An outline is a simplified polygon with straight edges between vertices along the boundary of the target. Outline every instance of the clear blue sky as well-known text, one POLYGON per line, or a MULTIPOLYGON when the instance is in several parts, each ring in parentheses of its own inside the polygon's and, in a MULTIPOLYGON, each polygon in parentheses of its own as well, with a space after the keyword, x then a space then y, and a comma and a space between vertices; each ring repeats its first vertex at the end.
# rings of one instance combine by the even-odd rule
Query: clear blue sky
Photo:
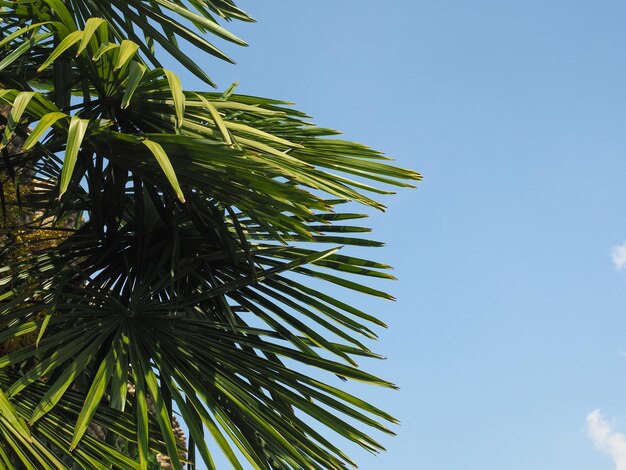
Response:
MULTIPOLYGON (((425 177, 418 190, 401 192, 388 200, 388 213, 370 219, 377 238, 388 242, 387 248, 360 253, 393 264, 399 281, 385 286, 399 298, 396 303, 374 302, 342 293, 350 300, 377 313, 390 325, 374 348, 390 359, 367 365, 368 369, 402 386, 399 392, 356 386, 351 388, 402 419, 397 437, 383 440, 389 451, 375 458, 352 447, 361 469, 496 470, 609 470, 617 468, 607 452, 596 449, 588 434, 586 417, 598 408, 615 432, 626 432, 626 274, 614 268, 610 249, 626 240, 624 205, 626 198, 626 4, 622 1, 538 0, 393 0, 386 2, 367 0, 245 0, 237 3, 259 20, 257 24, 230 27, 252 45, 248 49, 226 47, 239 63, 235 67, 207 60, 207 68, 222 88, 239 79, 241 92, 294 101, 321 125, 343 130, 346 136, 384 151, 402 166, 419 170, 425 177)), ((200 86, 192 77, 182 77, 187 89, 200 86)))

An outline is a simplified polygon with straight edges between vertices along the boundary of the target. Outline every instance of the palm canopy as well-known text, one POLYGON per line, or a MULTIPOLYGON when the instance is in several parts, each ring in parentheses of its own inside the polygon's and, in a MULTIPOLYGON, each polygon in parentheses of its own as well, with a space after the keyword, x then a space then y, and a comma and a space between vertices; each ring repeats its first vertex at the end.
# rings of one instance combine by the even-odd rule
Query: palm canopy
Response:
POLYGON ((308 366, 340 377, 388 387, 394 386, 357 368, 356 357, 377 357, 361 340, 376 337, 373 327, 385 325, 379 319, 322 291, 320 280, 368 295, 391 298, 388 294, 360 283, 353 275, 392 279, 385 264, 340 253, 341 246, 381 246, 361 235, 370 230, 353 222, 364 217, 343 203, 352 201, 382 210, 372 195, 391 193, 381 186, 408 186, 419 174, 391 166, 380 152, 337 138, 335 131, 311 126, 306 115, 282 101, 235 94, 234 86, 222 93, 184 90, 176 73, 160 67, 152 43, 157 42, 192 72, 210 81, 201 70, 191 67, 174 42, 178 36, 210 54, 225 58, 205 37, 207 33, 242 44, 213 18, 251 20, 229 0, 96 2, 84 0, 1 1, 3 29, 0 41, 0 102, 12 107, 5 124, 0 165, 6 238, 0 262, 0 405, 1 460, 8 466, 18 461, 27 468, 54 467, 70 461, 87 468, 146 468, 152 452, 167 453, 174 467, 195 462, 196 451, 208 468, 216 468, 207 441, 211 438, 235 468, 242 468, 239 455, 255 468, 341 468, 354 463, 310 422, 312 418, 374 453, 382 448, 361 425, 391 433, 384 423, 395 419, 374 406, 304 372, 308 366), (190 431, 187 456, 169 418, 176 410, 190 431), (114 445, 111 436, 119 436, 137 448, 137 460, 114 445), (86 432, 92 422, 108 430, 109 437, 99 441, 86 432), (18 211, 22 217, 5 217, 8 210, 18 211))

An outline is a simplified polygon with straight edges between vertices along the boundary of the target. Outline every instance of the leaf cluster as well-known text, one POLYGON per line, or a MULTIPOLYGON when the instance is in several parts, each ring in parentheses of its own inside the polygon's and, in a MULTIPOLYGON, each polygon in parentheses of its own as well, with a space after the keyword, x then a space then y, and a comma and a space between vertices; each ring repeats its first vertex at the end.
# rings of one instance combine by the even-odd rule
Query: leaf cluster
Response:
POLYGON ((394 386, 359 369, 356 358, 377 356, 363 342, 376 337, 373 327, 385 325, 381 320, 323 291, 325 282, 384 299, 392 297, 357 280, 354 276, 392 279, 385 264, 340 253, 342 246, 381 246, 362 235, 370 230, 353 222, 366 216, 349 210, 348 201, 383 210, 376 196, 391 193, 389 187, 409 187, 419 174, 392 166, 380 152, 337 137, 337 132, 312 125, 307 116, 282 101, 236 94, 234 86, 222 93, 184 89, 177 74, 160 66, 154 46, 155 42, 191 72, 211 83, 204 70, 177 48, 179 38, 216 57, 228 58, 204 37, 208 34, 243 45, 215 19, 252 20, 229 0, 128 0, 103 3, 87 0, 21 0, 0 2, 0 102, 12 108, 5 118, 0 169, 17 188, 30 186, 13 206, 30 215, 26 221, 14 220, 12 230, 35 235, 7 241, 0 251, 0 343, 26 336, 37 337, 0 357, 0 431, 6 444, 0 447, 0 459, 8 466, 17 459, 27 468, 63 468, 62 456, 85 468, 147 468, 152 452, 166 453, 175 467, 180 468, 179 440, 172 431, 171 414, 176 410, 190 431, 188 463, 194 465, 196 452, 208 468, 215 468, 209 437, 235 468, 243 468, 239 454, 254 468, 342 468, 354 462, 311 422, 316 421, 374 453, 382 448, 363 427, 390 433, 384 422, 396 422, 388 413, 304 371, 310 368, 345 379, 390 387, 394 386), (136 446, 137 460, 86 433, 93 421, 136 446), (7 151, 16 138, 22 140, 18 151, 7 151))

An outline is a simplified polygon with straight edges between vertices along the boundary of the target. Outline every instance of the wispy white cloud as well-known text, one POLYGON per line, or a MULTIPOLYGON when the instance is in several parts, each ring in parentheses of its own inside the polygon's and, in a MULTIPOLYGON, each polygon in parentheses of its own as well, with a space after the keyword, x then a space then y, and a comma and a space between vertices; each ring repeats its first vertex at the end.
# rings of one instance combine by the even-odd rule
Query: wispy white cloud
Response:
POLYGON ((609 423, 603 417, 600 410, 595 410, 586 417, 588 435, 598 449, 610 455, 615 463, 615 470, 626 470, 626 435, 614 431, 609 423))
POLYGON ((626 241, 620 245, 613 246, 611 249, 611 255, 612 261, 614 265, 617 270, 623 270, 626 266, 626 241))

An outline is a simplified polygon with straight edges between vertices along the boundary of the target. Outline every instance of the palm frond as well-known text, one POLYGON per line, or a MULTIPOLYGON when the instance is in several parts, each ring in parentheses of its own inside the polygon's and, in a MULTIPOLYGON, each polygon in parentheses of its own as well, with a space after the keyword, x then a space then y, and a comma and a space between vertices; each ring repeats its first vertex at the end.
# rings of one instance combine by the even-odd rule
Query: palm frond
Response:
POLYGON ((419 180, 419 173, 394 167, 384 155, 365 146, 337 138, 337 132, 312 125, 306 115, 282 101, 236 94, 233 87, 223 93, 185 90, 175 72, 160 67, 149 45, 154 40, 169 51, 179 36, 218 56, 212 45, 191 35, 208 32, 230 41, 241 42, 220 27, 212 15, 246 21, 250 18, 227 0, 181 2, 169 0, 111 2, 61 1, 21 2, 2 2, 5 27, 0 43, 0 102, 12 111, 5 118, 2 147, 14 146, 0 161, 2 208, 16 216, 6 217, 2 227, 7 236, 0 253, 0 380, 0 407, 6 408, 0 427, 10 445, 0 449, 0 459, 68 459, 89 469, 111 464, 124 468, 146 468, 152 452, 162 452, 175 467, 185 461, 184 443, 172 430, 171 413, 178 410, 206 467, 214 468, 212 453, 205 441, 207 433, 236 469, 238 452, 255 468, 344 468, 355 463, 320 431, 325 427, 373 453, 383 449, 367 430, 389 433, 394 417, 320 378, 333 376, 385 387, 395 386, 358 368, 358 358, 381 358, 365 345, 385 322, 323 291, 325 283, 389 300, 392 296, 365 283, 364 279, 393 279, 385 264, 353 256, 349 248, 382 246, 367 236, 370 229, 354 222, 366 216, 349 211, 346 201, 384 210, 377 196, 419 180), (96 423, 136 447, 136 459, 89 435, 89 425, 96 423), (55 447, 31 444, 25 421, 55 447), (58 429, 62 414, 72 425, 58 429), (143 43, 137 36, 140 30, 149 40, 143 43))

